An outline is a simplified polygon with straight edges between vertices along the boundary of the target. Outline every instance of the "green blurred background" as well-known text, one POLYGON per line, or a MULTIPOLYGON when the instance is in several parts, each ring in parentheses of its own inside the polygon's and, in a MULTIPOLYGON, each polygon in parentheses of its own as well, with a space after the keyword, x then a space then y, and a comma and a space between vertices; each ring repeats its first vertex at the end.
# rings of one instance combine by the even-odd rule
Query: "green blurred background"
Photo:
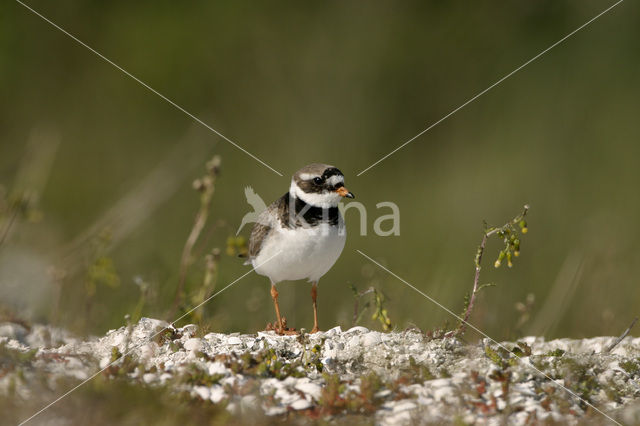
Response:
MULTIPOLYGON (((640 11, 637 3, 627 1, 360 177, 356 174, 612 4, 604 1, 419 2, 193 2, 92 2, 31 0, 28 4, 285 175, 279 177, 18 4, 4 1, 0 6, 0 179, 7 197, 27 191, 38 196, 29 217, 15 221, 0 249, 0 296, 4 311, 34 321, 51 322, 90 334, 121 326, 125 314, 134 312, 141 296, 135 280, 148 282, 151 290, 141 314, 167 319, 179 277, 180 256, 200 203, 190 183, 203 174, 205 161, 219 153, 222 161, 209 223, 199 242, 199 254, 220 247, 218 290, 249 270, 239 259, 225 254, 225 246, 248 210, 243 188, 250 184, 268 203, 286 191, 293 171, 310 162, 333 163, 345 173, 347 186, 368 209, 368 236, 358 236, 359 218, 354 208, 346 214, 350 235, 340 260, 319 284, 320 327, 351 326, 354 298, 349 284, 361 290, 373 285, 387 295, 386 309, 398 330, 413 324, 427 331, 454 322, 448 314, 355 252, 361 250, 457 313, 473 280, 473 258, 482 234, 482 221, 500 225, 530 203, 529 230, 513 270, 492 268, 500 244, 489 244, 481 281, 499 285, 482 292, 471 322, 499 340, 523 334, 576 337, 619 334, 638 312, 640 250, 639 145, 640 75, 640 11), (87 309, 87 272, 95 256, 98 236, 107 229, 112 237, 100 253, 114 263, 113 287, 101 284, 87 309), (373 234, 373 221, 389 210, 374 208, 380 201, 394 201, 401 209, 401 236, 381 237, 373 234), (528 320, 515 305, 529 297, 528 320)), ((206 304, 205 319, 211 330, 251 332, 262 329, 274 317, 267 278, 251 274, 206 304)), ((308 283, 280 284, 281 306, 291 326, 309 328, 313 325, 308 283)), ((201 255, 188 270, 187 290, 197 292, 204 268, 201 255)), ((368 314, 363 325, 378 327, 368 314)), ((3 227, 10 216, 5 205, 3 227)))

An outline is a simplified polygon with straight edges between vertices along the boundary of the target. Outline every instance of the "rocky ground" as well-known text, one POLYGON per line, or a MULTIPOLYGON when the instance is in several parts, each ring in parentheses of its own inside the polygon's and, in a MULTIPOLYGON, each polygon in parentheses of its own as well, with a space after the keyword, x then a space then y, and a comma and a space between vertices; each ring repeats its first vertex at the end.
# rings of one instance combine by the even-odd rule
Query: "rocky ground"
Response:
MULTIPOLYGON (((361 423, 398 424, 433 423, 490 424, 583 423, 606 424, 614 421, 626 424, 640 424, 640 338, 626 338, 609 353, 605 349, 616 338, 602 337, 580 340, 562 339, 545 342, 543 338, 527 337, 518 342, 504 342, 502 348, 487 341, 472 345, 453 338, 433 338, 416 330, 382 333, 358 327, 343 331, 339 327, 313 335, 279 336, 272 332, 241 334, 204 333, 192 325, 176 329, 159 320, 144 318, 136 324, 110 331, 103 337, 81 340, 64 331, 47 326, 0 323, 0 397, 17 407, 32 406, 31 411, 17 410, 14 417, 2 417, 9 424, 18 423, 80 382, 98 373, 94 380, 125 382, 136 387, 162 389, 180 399, 192 400, 191 409, 214 407, 237 421, 250 414, 264 423, 284 420, 297 423, 330 420, 361 423)), ((72 415, 60 413, 52 408, 31 420, 32 424, 78 424, 72 415)), ((64 399, 71 402, 77 396, 75 391, 64 399)))

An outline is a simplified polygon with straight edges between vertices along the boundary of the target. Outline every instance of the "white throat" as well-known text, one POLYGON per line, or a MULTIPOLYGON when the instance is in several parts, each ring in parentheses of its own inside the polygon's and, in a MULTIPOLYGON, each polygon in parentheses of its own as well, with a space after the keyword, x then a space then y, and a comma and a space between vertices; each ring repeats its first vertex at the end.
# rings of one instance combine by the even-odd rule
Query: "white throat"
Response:
POLYGON ((315 207, 328 208, 333 207, 337 207, 342 197, 335 192, 330 192, 328 191, 320 193, 306 193, 294 182, 296 181, 292 179, 289 192, 296 197, 315 207))

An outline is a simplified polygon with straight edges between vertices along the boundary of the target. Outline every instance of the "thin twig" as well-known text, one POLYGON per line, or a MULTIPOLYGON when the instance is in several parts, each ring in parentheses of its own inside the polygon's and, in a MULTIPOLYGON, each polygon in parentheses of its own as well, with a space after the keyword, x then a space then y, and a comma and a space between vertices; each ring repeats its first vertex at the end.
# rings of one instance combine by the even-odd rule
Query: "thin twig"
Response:
POLYGON ((479 286, 479 282, 481 267, 481 262, 488 238, 496 233, 503 232, 517 224, 524 219, 529 209, 529 205, 525 205, 521 214, 517 216, 502 226, 500 227, 485 228, 481 243, 478 247, 475 259, 475 271, 473 287, 468 304, 461 322, 456 329, 446 333, 445 337, 460 336, 465 332, 467 322, 472 312, 478 291, 485 286, 479 286))
POLYGON ((467 308, 464 315, 463 320, 460 324, 458 329, 454 334, 460 334, 464 333, 466 324, 470 316, 474 306, 476 296, 478 291, 478 287, 481 268, 481 262, 484 251, 489 234, 485 232, 478 250, 475 263, 475 271, 474 282, 472 291, 467 308))
POLYGON ((622 334, 621 336, 616 339, 613 343, 604 349, 603 353, 608 353, 612 351, 622 340, 624 340, 630 332, 638 320, 638 317, 636 317, 622 334))

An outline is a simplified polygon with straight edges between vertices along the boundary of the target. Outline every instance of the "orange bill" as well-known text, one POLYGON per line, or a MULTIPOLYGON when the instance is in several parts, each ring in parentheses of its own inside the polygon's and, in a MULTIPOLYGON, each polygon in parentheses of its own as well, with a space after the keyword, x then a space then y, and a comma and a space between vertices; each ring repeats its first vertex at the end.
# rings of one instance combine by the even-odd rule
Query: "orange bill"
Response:
POLYGON ((336 191, 340 196, 354 199, 356 197, 349 191, 344 187, 341 187, 336 190, 336 191))

